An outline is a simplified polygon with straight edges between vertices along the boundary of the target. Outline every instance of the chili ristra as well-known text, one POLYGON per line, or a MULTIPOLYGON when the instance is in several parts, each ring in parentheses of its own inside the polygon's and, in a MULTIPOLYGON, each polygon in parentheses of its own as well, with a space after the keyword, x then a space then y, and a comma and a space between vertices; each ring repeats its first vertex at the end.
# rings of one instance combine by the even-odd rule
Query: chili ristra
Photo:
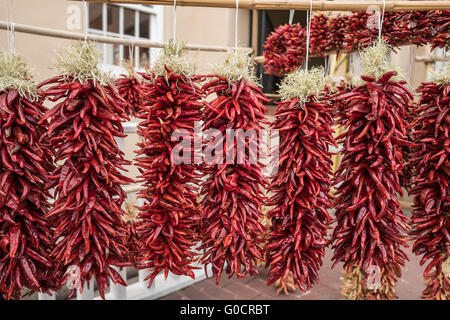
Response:
MULTIPOLYGON (((127 266, 126 231, 122 217, 125 213, 121 207, 126 196, 122 186, 133 181, 120 173, 129 162, 123 159, 124 154, 117 145, 115 137, 127 137, 123 132, 122 121, 128 119, 125 111, 127 104, 112 85, 89 78, 81 81, 68 73, 42 82, 39 86, 46 89, 41 93, 51 101, 58 103, 41 118, 40 123, 50 120, 48 131, 41 137, 48 139, 56 155, 55 159, 62 164, 49 175, 49 187, 54 188, 56 199, 48 216, 54 218, 54 238, 56 242, 51 255, 57 262, 57 266, 64 274, 69 266, 79 267, 81 289, 74 286, 71 295, 78 289, 82 290, 86 282, 95 277, 100 295, 104 299, 109 280, 126 286, 125 282, 113 266, 127 266)), ((91 43, 74 43, 72 48, 75 55, 89 57, 95 45, 91 43)), ((65 275, 63 283, 69 279, 65 275)))
MULTIPOLYGON (((189 77, 183 74, 176 74, 165 66, 165 75, 147 74, 146 78, 151 82, 147 83, 149 107, 137 116, 142 120, 138 126, 138 133, 143 139, 138 145, 136 161, 140 172, 140 180, 146 189, 139 192, 138 197, 147 201, 140 209, 139 218, 141 222, 137 228, 141 244, 138 260, 141 269, 149 269, 150 273, 147 279, 150 287, 155 277, 163 270, 166 279, 170 270, 173 274, 195 277, 192 264, 195 259, 196 254, 193 249, 197 238, 197 228, 200 215, 197 203, 199 174, 197 165, 191 162, 184 163, 174 150, 178 143, 172 136, 174 132, 181 129, 185 134, 182 139, 186 139, 192 143, 194 135, 194 122, 201 120, 201 114, 203 94, 202 90, 198 83, 202 81, 203 77, 195 76, 189 77)), ((189 159, 193 161, 194 148, 184 148, 183 153, 189 154, 189 159)))
MULTIPOLYGON (((50 255, 53 237, 50 222, 47 215, 49 209, 48 174, 54 168, 52 151, 47 139, 39 140, 47 129, 48 122, 38 123, 45 110, 39 100, 35 86, 33 95, 22 91, 20 87, 12 85, 0 88, 0 299, 20 299, 26 290, 49 293, 49 290, 57 290, 60 285, 54 275, 54 262, 50 255)), ((16 72, 22 73, 23 79, 15 79, 22 82, 29 81, 28 74, 22 58, 15 54, 0 52, 0 64, 7 64, 16 72)), ((3 73, 2 65, 0 77, 2 85, 7 81, 8 74, 3 73)))
POLYGON ((366 280, 375 273, 381 274, 381 278, 376 280, 382 285, 367 292, 367 299, 391 299, 395 297, 395 284, 407 257, 403 248, 407 247, 405 231, 409 229, 407 217, 403 214, 396 194, 401 192, 399 175, 404 165, 400 147, 411 144, 407 140, 406 106, 411 101, 412 95, 403 82, 391 79, 398 74, 392 70, 379 77, 361 76, 364 83, 356 87, 350 92, 337 96, 336 100, 342 100, 346 107, 342 114, 345 118, 344 123, 347 130, 338 139, 343 142, 342 159, 334 183, 336 188, 335 213, 337 223, 332 236, 334 255, 333 254, 334 265, 341 261, 348 272, 357 265, 365 275, 366 280))
MULTIPOLYGON (((268 243, 265 248, 266 260, 266 267, 269 267, 268 279, 268 286, 279 279, 283 288, 291 272, 296 285, 304 292, 310 289, 318 280, 318 273, 328 243, 327 232, 330 228, 331 218, 327 210, 332 206, 332 199, 329 193, 331 176, 332 155, 329 150, 330 146, 336 146, 333 137, 331 107, 327 94, 324 90, 323 70, 317 69, 309 72, 297 71, 287 76, 285 80, 289 81, 289 77, 296 78, 300 81, 313 76, 318 77, 318 83, 322 79, 321 84, 317 84, 319 94, 307 94, 301 97, 297 96, 289 97, 278 103, 275 121, 272 125, 272 129, 277 130, 280 136, 278 172, 274 175, 268 190, 272 195, 266 204, 275 207, 267 214, 271 221, 268 243)), ((292 90, 298 89, 301 84, 294 83, 292 90)), ((286 85, 283 81, 281 88, 286 85)))
MULTIPOLYGON (((333 51, 350 53, 371 45, 378 37, 378 16, 365 12, 357 12, 349 14, 345 14, 334 17, 329 17, 319 13, 311 18, 311 31, 310 56, 322 56, 333 51)), ((432 11, 419 11, 385 12, 382 27, 382 35, 388 45, 393 48, 412 43, 418 45, 431 44, 432 48, 442 48, 450 45, 450 10, 436 10, 432 11)), ((293 25, 281 25, 269 35, 264 45, 264 68, 266 73, 278 76, 292 72, 304 64, 306 47, 305 36, 307 29, 299 24, 293 25)))
POLYGON ((423 292, 423 298, 430 299, 446 300, 450 299, 450 237, 449 233, 450 227, 449 207, 450 209, 449 190, 450 163, 449 159, 450 149, 450 84, 447 77, 447 83, 427 82, 421 84, 417 91, 420 95, 419 101, 413 111, 417 116, 413 126, 413 139, 418 146, 414 150, 411 160, 415 169, 415 173, 413 181, 413 187, 410 194, 414 195, 414 208, 412 217, 413 227, 412 235, 414 239, 413 253, 422 257, 420 264, 427 264, 423 274, 426 281, 426 288, 423 292))
POLYGON ((201 193, 204 197, 201 203, 202 217, 200 229, 202 242, 199 248, 206 250, 200 260, 205 266, 205 272, 208 265, 212 266, 212 273, 218 285, 226 263, 225 273, 231 278, 234 274, 240 278, 258 273, 256 266, 258 260, 263 260, 263 250, 261 246, 265 229, 261 221, 263 217, 261 210, 265 200, 261 187, 266 186, 267 182, 263 176, 257 154, 260 141, 258 135, 261 126, 265 121, 265 108, 262 103, 268 100, 259 88, 253 85, 249 77, 243 76, 251 67, 244 51, 229 52, 226 61, 232 63, 227 67, 232 69, 240 67, 244 69, 241 74, 238 69, 233 77, 215 74, 202 88, 208 96, 216 96, 213 100, 205 103, 204 122, 204 130, 217 129, 221 134, 210 139, 205 146, 205 150, 215 150, 217 145, 223 145, 211 163, 205 164, 206 179, 202 184, 201 193), (251 135, 248 139, 238 134, 238 130, 253 130, 257 135, 251 135), (236 134, 232 139, 227 139, 227 129, 233 129, 236 134), (237 144, 244 146, 238 149, 237 144), (231 62, 238 61, 236 65, 231 62))
POLYGON ((118 91, 120 96, 129 103, 126 109, 126 112, 129 117, 135 117, 141 110, 146 103, 145 98, 146 94, 143 87, 142 82, 138 73, 134 72, 134 69, 132 65, 128 65, 129 73, 127 74, 123 74, 116 80, 114 84, 118 91))

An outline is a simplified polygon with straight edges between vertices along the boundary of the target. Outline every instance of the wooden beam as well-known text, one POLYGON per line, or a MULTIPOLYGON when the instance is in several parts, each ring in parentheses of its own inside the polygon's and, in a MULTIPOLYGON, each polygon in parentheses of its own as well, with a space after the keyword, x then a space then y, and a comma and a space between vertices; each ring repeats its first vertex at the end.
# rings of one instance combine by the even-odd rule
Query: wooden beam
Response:
MULTIPOLYGON (((383 6, 383 2, 379 0, 337 0, 333 1, 317 0, 313 0, 312 7, 313 11, 366 11, 369 6, 383 6)), ((308 10, 310 7, 310 0, 239 0, 239 7, 245 9, 270 10, 308 10)), ((416 11, 439 10, 450 9, 450 1, 416 1, 394 0, 385 0, 385 11, 416 11)), ((206 7, 231 8, 236 8, 236 0, 176 0, 177 6, 206 7)), ((131 4, 164 5, 173 5, 173 0, 86 0, 92 2, 97 2, 131 4)))
MULTIPOLYGON (((15 32, 18 32, 51 37, 73 40, 84 40, 84 34, 82 33, 72 32, 61 30, 41 27, 15 23, 14 28, 15 32)), ((90 40, 102 43, 117 44, 119 45, 134 46, 146 48, 162 48, 166 44, 157 42, 145 40, 135 40, 116 37, 95 35, 93 34, 88 34, 87 39, 90 40)), ((189 50, 208 51, 217 52, 224 52, 235 47, 200 45, 186 44, 186 48, 189 50)), ((6 30, 8 23, 5 21, 0 21, 0 30, 6 30)))
POLYGON ((415 57, 415 61, 427 63, 433 63, 437 61, 445 61, 449 58, 435 56, 431 55, 427 55, 429 56, 417 56, 415 57))

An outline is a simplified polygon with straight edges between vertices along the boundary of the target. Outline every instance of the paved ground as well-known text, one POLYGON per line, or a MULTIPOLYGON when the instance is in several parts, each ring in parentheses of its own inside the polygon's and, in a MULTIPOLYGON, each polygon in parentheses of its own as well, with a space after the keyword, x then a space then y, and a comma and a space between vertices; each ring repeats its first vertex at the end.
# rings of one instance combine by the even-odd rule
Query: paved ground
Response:
MULTIPOLYGON (((307 300, 334 299, 340 299, 341 279, 341 271, 339 264, 333 269, 331 269, 331 250, 327 250, 324 262, 320 272, 320 280, 318 284, 308 292, 303 294, 298 291, 287 296, 283 294, 277 296, 275 286, 266 287, 267 272, 262 268, 260 272, 254 279, 237 279, 233 277, 230 281, 223 275, 219 286, 215 286, 215 279, 211 279, 205 280, 171 294, 162 298, 164 300, 177 300, 181 299, 190 300, 229 299, 243 299, 247 300, 262 299, 302 299, 307 300)), ((419 299, 423 286, 422 274, 424 268, 419 266, 419 258, 412 254, 409 249, 409 255, 410 260, 403 269, 403 275, 399 282, 397 287, 399 298, 404 300, 419 299)))

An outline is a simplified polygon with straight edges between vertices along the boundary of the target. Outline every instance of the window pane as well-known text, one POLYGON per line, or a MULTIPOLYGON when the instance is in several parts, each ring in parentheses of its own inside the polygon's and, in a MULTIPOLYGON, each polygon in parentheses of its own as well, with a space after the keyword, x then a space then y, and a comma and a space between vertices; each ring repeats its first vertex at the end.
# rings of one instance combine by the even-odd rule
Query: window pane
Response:
POLYGON ((126 9, 125 7, 124 12, 124 34, 132 36, 135 36, 135 12, 134 10, 126 9))
POLYGON ((142 12, 141 11, 139 15, 140 25, 140 37, 143 38, 150 38, 150 15, 146 13, 142 12))
POLYGON ((108 22, 107 25, 107 30, 108 32, 119 33, 119 7, 115 6, 108 6, 107 15, 108 22))
POLYGON ((89 28, 93 29, 102 30, 102 4, 96 3, 89 3, 89 28))

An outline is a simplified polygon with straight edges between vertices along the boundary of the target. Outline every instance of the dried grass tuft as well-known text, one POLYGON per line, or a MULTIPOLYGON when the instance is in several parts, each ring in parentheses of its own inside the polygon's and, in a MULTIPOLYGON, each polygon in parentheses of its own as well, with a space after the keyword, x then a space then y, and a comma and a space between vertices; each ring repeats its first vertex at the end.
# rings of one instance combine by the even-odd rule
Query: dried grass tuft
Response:
POLYGON ((98 68, 99 59, 102 54, 100 50, 96 46, 94 42, 90 41, 73 41, 69 47, 64 50, 64 52, 57 54, 56 62, 56 68, 59 74, 67 78, 68 81, 76 81, 82 83, 89 80, 105 85, 111 81, 109 76, 98 68))
POLYGON ((446 85, 450 83, 450 64, 448 59, 447 58, 443 67, 435 76, 434 81, 439 84, 442 85, 446 85))
POLYGON ((299 69, 287 75, 282 81, 279 87, 279 92, 282 100, 290 100, 294 98, 298 98, 301 102, 305 102, 309 96, 314 95, 315 99, 321 95, 325 85, 324 71, 323 67, 316 67, 309 70, 303 70, 299 69))
MULTIPOLYGON (((360 53, 361 73, 363 75, 375 77, 377 79, 378 79, 387 72, 395 71, 399 74, 391 79, 395 81, 406 81, 406 76, 402 73, 400 68, 391 64, 387 62, 387 56, 391 50, 386 44, 384 40, 382 41, 378 41, 374 44, 366 48, 360 53)), ((355 81, 355 85, 359 85, 365 82, 358 77, 355 81)))
POLYGON ((171 39, 167 45, 163 49, 163 53, 160 55, 158 57, 152 66, 151 71, 157 77, 161 76, 166 77, 167 75, 166 67, 172 72, 176 74, 184 75, 190 79, 196 72, 196 67, 194 63, 185 57, 187 52, 185 43, 176 41, 171 39))
POLYGON ((32 79, 31 70, 26 64, 24 57, 17 53, 14 53, 2 50, 0 53, 0 92, 10 89, 18 90, 20 96, 26 98, 31 101, 35 101, 39 99, 39 95, 35 84, 32 79))
POLYGON ((249 83, 255 85, 257 82, 257 78, 255 74, 255 63, 252 56, 252 50, 247 48, 230 49, 226 54, 224 62, 222 65, 215 66, 215 73, 226 78, 230 80, 230 82, 237 81, 244 79, 249 83))

